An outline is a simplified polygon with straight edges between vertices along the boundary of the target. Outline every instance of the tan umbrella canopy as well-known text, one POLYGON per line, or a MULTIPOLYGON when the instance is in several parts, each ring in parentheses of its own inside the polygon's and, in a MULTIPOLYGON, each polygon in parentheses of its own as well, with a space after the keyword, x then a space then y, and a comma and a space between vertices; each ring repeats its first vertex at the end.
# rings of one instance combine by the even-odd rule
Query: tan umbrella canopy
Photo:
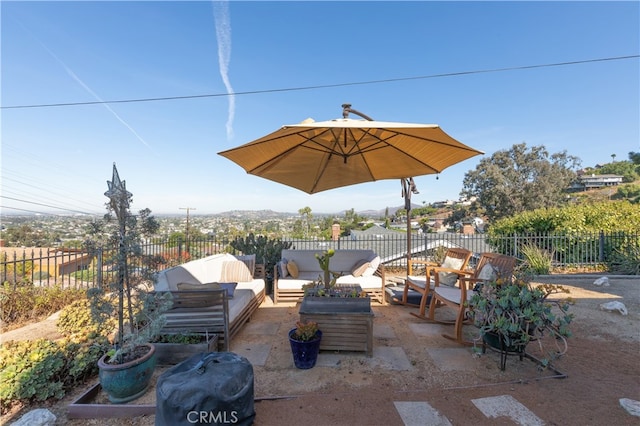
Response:
MULTIPOLYGON (((243 167, 249 173, 296 188, 310 194, 360 183, 388 179, 400 179, 415 176, 439 173, 449 166, 483 153, 461 143, 444 132, 438 125, 386 122, 347 118, 345 113, 345 118, 319 122, 310 121, 292 125, 286 125, 272 133, 241 146, 218 153, 243 167)), ((353 111, 344 104, 345 111, 353 111)))
MULTIPOLYGON (((351 104, 343 104, 343 118, 320 122, 315 122, 309 119, 299 124, 286 125, 272 133, 241 146, 218 153, 243 167, 249 173, 296 188, 310 194, 355 184, 386 179, 401 179, 408 217, 407 229, 410 233, 409 213, 411 209, 410 195, 417 192, 412 176, 436 174, 450 166, 483 153, 456 140, 443 131, 438 125, 375 121, 351 108, 351 104), (362 116, 364 119, 348 119, 349 112, 362 116)), ((408 235, 408 258, 410 258, 410 235, 408 235)))

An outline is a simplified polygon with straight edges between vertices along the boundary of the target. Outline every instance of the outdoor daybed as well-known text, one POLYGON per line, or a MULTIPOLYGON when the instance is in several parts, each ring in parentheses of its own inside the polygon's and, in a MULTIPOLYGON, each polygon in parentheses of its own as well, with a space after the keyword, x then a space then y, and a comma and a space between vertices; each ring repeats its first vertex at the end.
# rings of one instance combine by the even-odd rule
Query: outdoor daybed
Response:
POLYGON ((255 265, 255 256, 234 256, 230 254, 219 254, 192 261, 158 272, 153 289, 158 292, 170 291, 174 296, 174 300, 194 299, 194 291, 202 291, 203 299, 214 301, 215 306, 204 302, 205 307, 179 308, 171 310, 166 314, 168 327, 172 322, 183 321, 185 316, 189 315, 189 323, 182 330, 201 334, 214 329, 219 335, 221 330, 229 330, 217 337, 221 347, 225 348, 265 299, 264 269, 262 265, 255 265), (226 288, 231 287, 228 298, 216 298, 206 292, 219 285, 212 283, 219 283, 226 288), (211 324, 212 320, 216 322, 226 321, 228 317, 228 324, 211 324))
MULTIPOLYGON (((333 272, 338 272, 342 275, 336 280, 337 284, 357 284, 373 299, 384 305, 385 301, 384 294, 385 272, 379 256, 373 250, 336 250, 334 255, 330 258, 329 269, 333 272)), ((315 255, 322 254, 322 250, 287 250, 282 250, 282 259, 274 268, 274 303, 297 301, 304 295, 303 286, 323 276, 323 272, 315 255)))

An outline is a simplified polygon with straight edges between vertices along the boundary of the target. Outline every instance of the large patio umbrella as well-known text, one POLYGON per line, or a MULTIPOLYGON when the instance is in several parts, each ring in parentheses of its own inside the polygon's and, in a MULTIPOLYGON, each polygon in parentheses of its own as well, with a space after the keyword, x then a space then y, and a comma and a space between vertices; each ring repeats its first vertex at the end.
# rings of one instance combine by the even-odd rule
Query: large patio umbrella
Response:
POLYGON ((411 256, 410 227, 411 193, 418 193, 413 180, 414 176, 440 173, 446 168, 483 152, 467 146, 448 135, 438 125, 375 121, 364 114, 352 109, 350 104, 343 104, 343 118, 320 122, 315 122, 309 119, 299 124, 286 125, 272 133, 238 147, 218 153, 243 167, 249 173, 296 188, 310 194, 355 184, 386 179, 401 179, 403 195, 407 212, 407 259, 411 256), (348 119, 349 112, 358 115, 364 119, 348 119))

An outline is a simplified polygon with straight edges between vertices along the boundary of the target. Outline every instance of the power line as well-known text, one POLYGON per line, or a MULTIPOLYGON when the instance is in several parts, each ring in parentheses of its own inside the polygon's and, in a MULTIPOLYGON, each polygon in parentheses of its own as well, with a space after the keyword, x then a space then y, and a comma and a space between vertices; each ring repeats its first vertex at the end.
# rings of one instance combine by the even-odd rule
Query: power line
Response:
POLYGON ((609 57, 574 61, 509 67, 466 71, 420 76, 394 78, 377 80, 319 85, 298 87, 260 90, 239 92, 162 97, 96 101, 43 104, 1 106, 0 109, 19 109, 74 106, 104 104, 129 103, 164 101, 219 97, 248 95, 320 89, 385 83, 403 81, 449 77, 478 74, 510 71, 573 65, 638 58, 640 55, 629 55, 627 56, 609 57))
POLYGON ((11 197, 0 195, 0 198, 4 198, 10 200, 21 202, 23 203, 37 205, 56 209, 70 212, 83 214, 90 215, 95 215, 95 213, 90 213, 83 211, 68 209, 61 207, 46 204, 29 201, 11 197))

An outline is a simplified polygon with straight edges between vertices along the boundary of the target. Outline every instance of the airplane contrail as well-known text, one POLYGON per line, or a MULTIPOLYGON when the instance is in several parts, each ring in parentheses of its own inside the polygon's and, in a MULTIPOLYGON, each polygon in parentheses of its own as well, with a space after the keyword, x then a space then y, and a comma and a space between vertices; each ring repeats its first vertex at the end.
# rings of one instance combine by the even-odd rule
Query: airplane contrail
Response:
POLYGON ((134 129, 121 117, 107 104, 90 88, 49 48, 40 40, 31 33, 25 26, 20 23, 21 26, 54 58, 65 70, 69 76, 73 79, 97 100, 122 124, 141 142, 155 154, 158 155, 153 149, 138 133, 135 129, 134 129))
POLYGON ((228 76, 230 58, 231 54, 231 29, 229 17, 228 5, 228 1, 213 1, 213 9, 218 47, 219 70, 224 84, 227 90, 229 102, 228 117, 226 126, 228 140, 233 137, 233 123, 235 112, 235 95, 228 76))

